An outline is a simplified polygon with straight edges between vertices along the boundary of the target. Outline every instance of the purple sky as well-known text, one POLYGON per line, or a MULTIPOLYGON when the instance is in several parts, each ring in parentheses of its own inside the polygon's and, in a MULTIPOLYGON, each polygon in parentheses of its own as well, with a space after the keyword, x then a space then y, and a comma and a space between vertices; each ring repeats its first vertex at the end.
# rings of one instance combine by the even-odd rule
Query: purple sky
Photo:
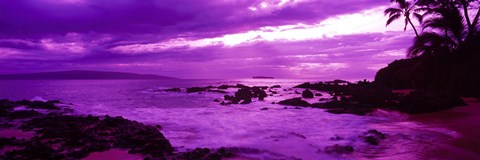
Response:
POLYGON ((254 76, 271 76, 281 78, 312 78, 329 79, 333 78, 356 79, 372 79, 377 69, 384 67, 393 60, 405 57, 405 50, 411 43, 413 35, 409 29, 405 33, 401 22, 393 23, 390 27, 385 27, 386 18, 382 11, 391 4, 389 0, 204 0, 2 0, 0 4, 0 73, 17 73, 66 70, 78 69, 148 73, 184 78, 246 78, 254 76))

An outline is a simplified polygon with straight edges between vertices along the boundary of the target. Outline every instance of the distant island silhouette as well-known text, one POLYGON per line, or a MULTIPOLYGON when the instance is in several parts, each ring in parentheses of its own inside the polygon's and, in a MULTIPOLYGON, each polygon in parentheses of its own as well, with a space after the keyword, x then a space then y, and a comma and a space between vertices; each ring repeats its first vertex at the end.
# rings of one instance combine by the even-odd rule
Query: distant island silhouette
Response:
POLYGON ((0 74, 0 80, 68 80, 66 79, 73 80, 102 79, 178 79, 176 78, 170 77, 151 74, 140 74, 120 72, 100 71, 78 70, 70 70, 66 71, 46 72, 31 73, 19 74, 0 74))
POLYGON ((274 79, 274 77, 262 76, 255 76, 251 78, 255 79, 274 79))

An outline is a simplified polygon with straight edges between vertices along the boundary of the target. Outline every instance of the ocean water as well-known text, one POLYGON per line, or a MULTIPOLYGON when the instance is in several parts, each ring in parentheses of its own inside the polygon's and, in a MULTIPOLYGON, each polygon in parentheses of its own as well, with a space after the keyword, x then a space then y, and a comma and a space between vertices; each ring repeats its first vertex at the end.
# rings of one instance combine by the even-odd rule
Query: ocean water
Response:
MULTIPOLYGON (((161 125, 164 134, 178 151, 183 151, 200 147, 216 148, 223 147, 234 148, 243 159, 303 159, 307 160, 332 159, 430 159, 430 150, 447 145, 450 140, 460 137, 458 133, 438 126, 432 126, 409 120, 407 115, 396 112, 379 110, 368 116, 360 116, 345 114, 340 115, 327 113, 322 109, 288 107, 272 103, 285 99, 300 96, 294 90, 303 91, 299 89, 290 89, 295 85, 302 83, 306 80, 248 79, 237 80, 35 80, 0 81, 0 99, 7 98, 12 100, 29 99, 58 99, 73 109, 79 114, 106 115, 119 116, 153 125, 161 125), (214 93, 191 93, 155 92, 155 90, 176 87, 211 86, 218 86, 224 84, 242 84, 252 86, 264 86, 281 85, 278 95, 268 97, 263 101, 258 101, 245 105, 220 105, 213 99, 222 99, 224 94, 214 93), (362 135, 370 129, 375 129, 386 134, 388 138, 380 142, 378 146, 369 145, 363 141, 362 135), (355 151, 351 154, 339 155, 325 152, 325 147, 337 144, 354 146, 355 151), (331 140, 331 137, 342 137, 342 140, 331 140)), ((328 94, 323 93, 323 97, 307 100, 312 103, 317 102, 319 98, 329 98, 328 94)), ((229 89, 230 94, 234 93, 236 89, 229 89)))

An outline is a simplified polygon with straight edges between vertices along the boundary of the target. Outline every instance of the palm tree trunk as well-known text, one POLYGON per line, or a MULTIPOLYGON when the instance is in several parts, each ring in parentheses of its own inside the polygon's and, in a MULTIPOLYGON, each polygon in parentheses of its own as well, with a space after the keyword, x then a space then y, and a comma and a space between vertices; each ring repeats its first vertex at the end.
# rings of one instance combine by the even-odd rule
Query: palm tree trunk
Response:
POLYGON ((416 35, 416 37, 419 37, 419 35, 415 27, 411 21, 410 18, 407 17, 407 19, 414 31, 416 35))

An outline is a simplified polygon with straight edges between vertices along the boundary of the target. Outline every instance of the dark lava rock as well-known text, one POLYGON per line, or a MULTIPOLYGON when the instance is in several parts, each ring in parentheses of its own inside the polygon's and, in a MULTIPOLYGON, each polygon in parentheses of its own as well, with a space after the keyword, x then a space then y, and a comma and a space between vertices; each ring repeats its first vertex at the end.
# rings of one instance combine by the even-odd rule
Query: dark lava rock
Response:
POLYGON ((354 148, 352 146, 348 145, 342 145, 336 144, 332 146, 328 146, 324 148, 325 152, 329 154, 333 153, 338 154, 349 154, 353 152, 354 152, 354 148))
POLYGON ((221 159, 234 157, 234 154, 228 151, 224 148, 223 147, 217 150, 213 150, 206 148, 197 148, 191 151, 187 152, 184 153, 177 158, 177 159, 182 160, 221 160, 221 159))
POLYGON ((235 97, 234 96, 226 95, 224 97, 225 100, 231 100, 229 101, 234 100, 235 97))
POLYGON ((380 138, 381 139, 386 139, 385 133, 384 135, 383 133, 376 130, 370 130, 366 133, 369 134, 375 135, 375 136, 380 138))
POLYGON ((297 106, 307 107, 311 105, 309 103, 305 101, 300 98, 292 98, 290 99, 289 99, 278 102, 278 104, 284 105, 297 106))
POLYGON ((223 93, 221 94, 229 93, 227 92, 222 90, 218 90, 210 89, 206 91, 216 93, 223 93))
POLYGON ((279 85, 274 85, 269 88, 281 88, 281 86, 279 85))
POLYGON ((314 103, 313 102, 312 107, 317 108, 323 108, 328 109, 327 112, 337 114, 348 114, 365 115, 374 111, 374 108, 369 107, 352 101, 341 101, 333 100, 328 102, 322 103, 314 103))
POLYGON ((49 101, 45 102, 39 101, 35 101, 21 100, 16 102, 17 104, 26 106, 27 108, 38 109, 47 109, 56 110, 60 109, 59 107, 55 106, 55 103, 60 101, 49 101))
POLYGON ((315 93, 315 96, 324 96, 320 93, 315 93))
POLYGON ((313 98, 314 96, 313 92, 312 92, 308 89, 304 90, 302 93, 302 97, 305 98, 313 98))
POLYGON ((41 159, 50 160, 56 160, 65 159, 62 155, 58 154, 54 154, 55 150, 50 146, 42 143, 40 142, 32 142, 24 147, 23 149, 10 151, 5 153, 5 155, 4 159, 19 160, 41 159))
POLYGON ((364 139, 365 142, 372 145, 378 145, 379 143, 379 141, 376 137, 372 136, 366 136, 364 139))
POLYGON ((7 99, 4 99, 0 100, 0 109, 11 110, 17 106, 19 106, 16 103, 7 99))
POLYGON ((298 94, 302 94, 300 92, 296 91, 293 93, 298 94))
POLYGON ((262 110, 268 110, 270 108, 265 108, 267 107, 260 109, 262 110))
POLYGON ((207 91, 207 88, 205 87, 190 87, 192 88, 187 88, 186 91, 187 93, 202 92, 207 91))
POLYGON ((219 99, 215 99, 212 101, 216 102, 220 102, 220 100, 219 99))
POLYGON ((166 89, 163 91, 170 92, 181 92, 181 89, 179 88, 169 88, 171 89, 166 89))
POLYGON ((28 131, 33 130, 36 132, 35 137, 28 143, 41 153, 29 153, 35 151, 27 147, 25 149, 19 150, 6 155, 12 157, 6 159, 44 159, 46 155, 49 157, 45 159, 55 159, 55 157, 61 157, 58 159, 65 159, 63 156, 79 159, 85 157, 92 152, 105 151, 111 148, 129 149, 129 153, 139 153, 148 156, 160 158, 173 153, 173 149, 169 142, 157 128, 153 126, 149 126, 135 121, 131 121, 120 117, 113 117, 107 116, 103 117, 89 116, 74 116, 60 115, 61 116, 50 115, 46 116, 32 119, 25 122, 21 125, 20 129, 28 131), (24 158, 19 156, 28 155, 33 157, 24 158), (42 146, 38 146, 37 142, 41 142, 42 146), (59 149, 51 150, 53 146, 59 149), (41 150, 35 147, 41 147, 41 150))
POLYGON ((364 134, 367 136, 364 137, 364 141, 369 144, 373 145, 377 145, 379 144, 381 140, 386 139, 386 138, 385 134, 376 130, 370 130, 364 134))
POLYGON ((307 82, 296 86, 293 87, 295 88, 310 88, 311 85, 310 82, 307 82))
POLYGON ((0 150, 3 149, 4 146, 10 146, 15 144, 15 142, 16 138, 14 137, 6 138, 0 137, 0 150))
POLYGON ((23 119, 36 117, 41 115, 43 114, 34 110, 17 110, 19 111, 14 111, 8 114, 8 119, 12 120, 19 119, 23 119))
POLYGON ((465 102, 459 97, 452 94, 441 93, 437 93, 422 91, 415 91, 406 96, 402 99, 400 101, 398 105, 398 110, 403 112, 416 114, 421 113, 427 113, 452 108, 458 106, 465 105, 465 102))
POLYGON ((233 101, 232 99, 232 103, 236 104, 235 102, 243 101, 242 102, 241 104, 247 104, 252 102, 251 98, 253 97, 253 93, 251 92, 249 88, 242 88, 240 89, 236 92, 233 101))
POLYGON ((266 96, 267 98, 267 94, 263 89, 259 88, 252 88, 251 90, 253 93, 253 97, 258 97, 259 100, 263 101, 266 96))

